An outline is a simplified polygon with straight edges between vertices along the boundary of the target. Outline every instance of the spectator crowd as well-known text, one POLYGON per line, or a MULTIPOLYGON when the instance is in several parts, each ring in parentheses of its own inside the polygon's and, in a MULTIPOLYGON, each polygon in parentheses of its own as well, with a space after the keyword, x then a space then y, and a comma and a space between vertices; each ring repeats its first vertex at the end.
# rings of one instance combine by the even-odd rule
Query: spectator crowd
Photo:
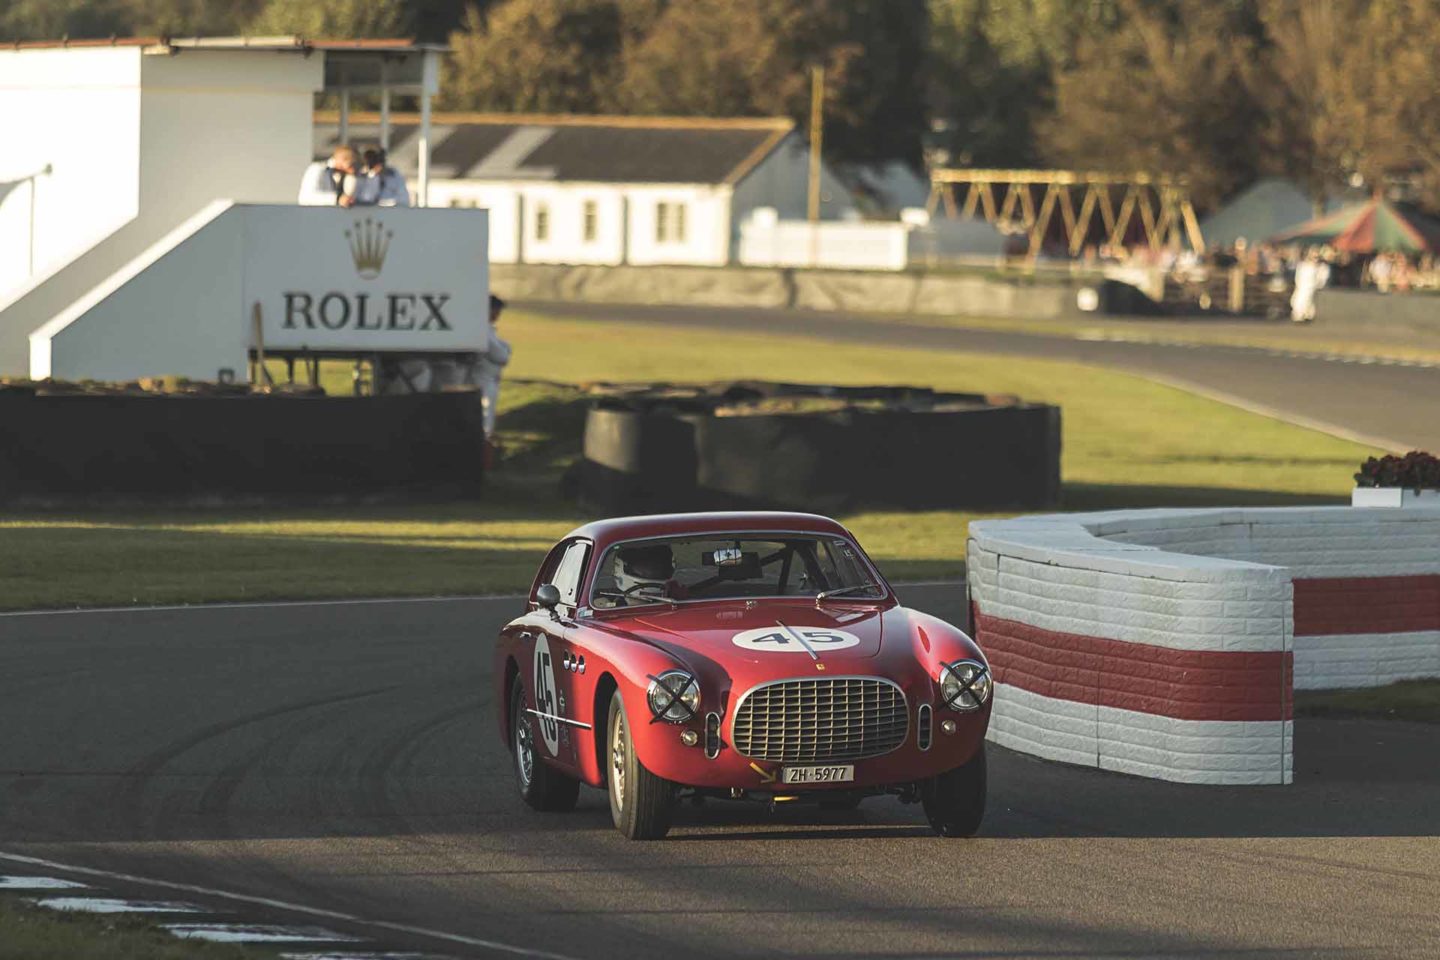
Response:
POLYGON ((298 203, 302 205, 352 207, 357 206, 410 207, 410 197, 404 176, 388 164, 385 150, 377 146, 359 152, 348 144, 336 147, 327 163, 312 163, 305 173, 300 187, 298 203))

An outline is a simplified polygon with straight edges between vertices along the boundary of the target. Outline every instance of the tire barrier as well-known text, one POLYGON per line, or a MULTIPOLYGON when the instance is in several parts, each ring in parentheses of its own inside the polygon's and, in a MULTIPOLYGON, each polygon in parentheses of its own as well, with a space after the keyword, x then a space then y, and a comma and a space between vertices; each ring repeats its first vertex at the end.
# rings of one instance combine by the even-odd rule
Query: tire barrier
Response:
POLYGON ((864 506, 915 509, 1036 509, 1055 504, 1059 496, 1060 410, 1055 407, 966 394, 941 394, 918 388, 844 388, 749 382, 686 388, 660 386, 623 391, 597 399, 588 413, 578 480, 578 496, 588 508, 614 514, 687 510, 780 508, 835 512, 864 506))
POLYGON ((1001 745, 1037 756, 1173 781, 1225 784, 1290 783, 1293 769, 1292 690, 1373 686, 1411 678, 1440 676, 1440 508, 1372 509, 1339 507, 1123 511, 972 522, 966 567, 976 638, 991 659, 997 685, 990 737, 1001 745))
POLYGON ((337 398, 276 395, 185 396, 129 394, 48 394, 13 388, 0 391, 0 501, 6 504, 152 501, 168 502, 222 499, 342 499, 394 495, 466 496, 478 493, 483 471, 483 428, 480 404, 473 392, 387 397, 337 398))

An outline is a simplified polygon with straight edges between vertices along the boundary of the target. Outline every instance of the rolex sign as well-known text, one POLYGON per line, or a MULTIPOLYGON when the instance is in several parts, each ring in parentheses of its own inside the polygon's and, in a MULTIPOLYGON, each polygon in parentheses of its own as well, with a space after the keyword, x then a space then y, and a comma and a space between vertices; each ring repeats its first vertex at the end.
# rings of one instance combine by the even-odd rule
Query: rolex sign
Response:
POLYGON ((487 215, 482 211, 426 208, 336 208, 253 206, 246 221, 243 283, 247 312, 260 303, 265 349, 354 353, 377 352, 464 352, 484 349, 488 320, 487 215))

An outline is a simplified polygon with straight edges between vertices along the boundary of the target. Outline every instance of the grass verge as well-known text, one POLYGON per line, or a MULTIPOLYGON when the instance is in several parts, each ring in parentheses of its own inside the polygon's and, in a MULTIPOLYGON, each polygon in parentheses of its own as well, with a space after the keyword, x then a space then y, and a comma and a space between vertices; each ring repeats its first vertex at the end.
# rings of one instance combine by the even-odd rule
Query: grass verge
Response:
POLYGON ((275 955, 236 946, 181 940, 136 917, 107 917, 45 910, 15 901, 0 898, 0 960, 264 960, 275 955))
MULTIPOLYGON (((558 472, 578 454, 583 411, 576 390, 552 384, 511 382, 502 392, 501 432, 509 453, 482 500, 474 503, 286 508, 61 511, 0 516, 0 609, 370 596, 450 595, 515 591, 527 586, 540 558, 553 541, 586 518, 558 495, 558 472)), ((1343 503, 1356 465, 1375 451, 1124 374, 1070 363, 834 343, 816 339, 677 330, 587 320, 560 320, 518 313, 506 318, 505 333, 516 349, 510 376, 554 381, 770 379, 848 384, 914 384, 964 392, 1007 393, 1063 406, 1063 507, 1070 510, 1163 505, 1196 506, 1343 503)), ((953 578, 962 572, 966 523, 980 515, 965 511, 864 511, 844 517, 892 580, 953 578)))
POLYGON ((1412 680, 1375 688, 1297 692, 1294 706, 1298 716, 1356 716, 1406 720, 1440 724, 1440 680, 1412 680))

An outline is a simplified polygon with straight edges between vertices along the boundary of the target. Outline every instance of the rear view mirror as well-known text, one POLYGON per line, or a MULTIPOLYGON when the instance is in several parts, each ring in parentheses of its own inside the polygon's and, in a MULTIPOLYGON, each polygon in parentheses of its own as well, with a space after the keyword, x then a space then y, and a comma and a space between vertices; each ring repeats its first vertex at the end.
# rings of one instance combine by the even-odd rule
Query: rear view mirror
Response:
POLYGON ((746 551, 739 558, 717 566, 716 575, 723 581, 740 581, 760 579, 764 576, 759 553, 746 551))
POLYGON ((536 601, 540 607, 553 612, 560 602, 561 598, 560 592, 554 584, 547 583, 540 586, 536 592, 536 601))

